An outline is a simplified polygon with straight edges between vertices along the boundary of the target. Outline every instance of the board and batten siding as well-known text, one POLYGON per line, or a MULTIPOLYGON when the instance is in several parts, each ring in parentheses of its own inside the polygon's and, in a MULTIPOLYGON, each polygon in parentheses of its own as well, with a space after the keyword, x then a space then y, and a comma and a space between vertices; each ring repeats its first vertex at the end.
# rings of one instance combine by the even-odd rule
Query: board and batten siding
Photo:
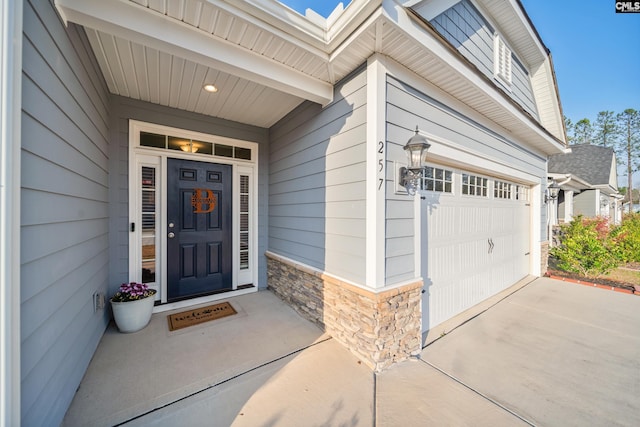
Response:
POLYGON ((60 424, 110 318, 107 310, 94 311, 93 296, 95 292, 107 293, 109 264, 108 245, 108 191, 109 169, 108 148, 109 94, 83 30, 75 25, 64 26, 50 2, 25 1, 23 34, 21 204, 21 416, 23 426, 47 426, 60 424))
POLYGON ((258 277, 259 283, 254 285, 261 288, 267 288, 266 259, 264 255, 267 248, 267 215, 268 191, 267 184, 269 167, 268 162, 268 129, 198 114, 151 103, 118 96, 112 96, 112 142, 110 155, 111 185, 110 246, 112 263, 110 274, 111 292, 121 283, 128 281, 129 275, 129 212, 128 208, 129 194, 128 160, 129 152, 129 120, 134 120, 246 141, 259 143, 258 175, 258 277))
POLYGON ((366 70, 359 68, 335 88, 334 102, 323 108, 317 104, 306 101, 271 128, 270 135, 269 208, 269 249, 278 254, 357 283, 365 283, 366 215, 366 154, 366 70))
MULTIPOLYGON (((416 125, 423 131, 477 152, 480 156, 505 164, 518 171, 540 177, 541 183, 546 173, 546 158, 526 149, 439 101, 388 75, 387 80, 387 103, 386 107, 387 125, 387 183, 386 230, 386 283, 391 284, 414 278, 414 242, 415 236, 414 221, 413 198, 395 194, 395 183, 397 177, 390 175, 394 170, 394 162, 407 163, 403 147, 414 132, 416 125)), ((490 175, 490 170, 482 173, 490 175)), ((455 163, 456 159, 450 159, 455 163)))
MULTIPOLYGON (((489 78, 494 79, 494 39, 495 29, 482 15, 474 5, 469 0, 463 0, 429 21, 455 48, 489 78)), ((508 94, 537 119, 539 119, 532 89, 530 76, 526 68, 516 55, 512 53, 512 80, 511 89, 508 94)), ((420 14, 420 7, 416 7, 416 11, 420 14)))

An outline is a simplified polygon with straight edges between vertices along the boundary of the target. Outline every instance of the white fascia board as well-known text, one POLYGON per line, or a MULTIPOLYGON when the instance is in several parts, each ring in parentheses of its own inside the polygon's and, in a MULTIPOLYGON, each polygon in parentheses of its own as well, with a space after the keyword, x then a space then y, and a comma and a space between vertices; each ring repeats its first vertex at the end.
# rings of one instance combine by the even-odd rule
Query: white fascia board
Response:
POLYGON ((380 9, 383 0, 352 0, 345 10, 331 23, 327 30, 327 40, 329 52, 334 53, 337 47, 341 44, 362 26, 367 26, 365 23, 376 10, 380 9))
POLYGON ((386 92, 386 70, 382 58, 378 55, 374 55, 367 60, 367 88, 366 161, 366 238, 365 269, 366 285, 375 289, 385 287, 385 282, 386 214, 385 210, 386 198, 386 118, 385 114, 386 92))
POLYGON ((122 37, 179 57, 235 75, 295 96, 325 105, 333 101, 333 86, 329 83, 309 76, 277 62, 248 51, 227 41, 216 38, 174 19, 153 12, 127 1, 105 2, 101 0, 57 0, 56 6, 62 15, 68 20, 93 29, 122 37))
POLYGON ((383 0, 383 6, 387 15, 397 19, 391 21, 396 28, 415 40, 416 44, 421 45, 431 52, 450 68, 452 74, 458 74, 460 79, 467 82, 480 90, 489 98, 510 114, 515 117, 525 126, 547 143, 548 151, 552 153, 563 153, 565 147, 549 135, 542 129, 531 122, 530 118, 505 98, 498 88, 486 81, 484 77, 470 68, 468 64, 462 60, 432 34, 422 28, 423 24, 411 16, 409 12, 392 0, 383 0))
POLYGON ((21 142, 22 56, 23 0, 12 0, 0 2, 0 193, 0 394, 0 426, 19 426, 21 418, 21 350, 20 321, 21 317, 20 282, 20 232, 21 142))
MULTIPOLYGON (((226 0, 226 2, 241 10, 249 10, 260 15, 259 17, 272 26, 276 28, 281 28, 284 23, 290 30, 296 31, 315 40, 324 42, 326 39, 326 25, 321 25, 276 0, 226 0)), ((224 8, 224 3, 216 3, 216 6, 224 8)))
POLYGON ((547 56, 547 49, 542 43, 536 31, 523 11, 524 6, 520 7, 517 0, 509 0, 508 3, 513 9, 517 15, 519 19, 523 24, 530 38, 533 39, 541 54, 545 57, 547 56))

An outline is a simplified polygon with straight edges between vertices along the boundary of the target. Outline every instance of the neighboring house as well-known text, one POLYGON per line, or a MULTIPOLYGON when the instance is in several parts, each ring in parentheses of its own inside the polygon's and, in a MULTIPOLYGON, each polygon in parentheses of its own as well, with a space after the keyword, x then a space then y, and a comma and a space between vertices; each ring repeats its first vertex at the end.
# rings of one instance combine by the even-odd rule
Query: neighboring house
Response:
POLYGON ((420 352, 424 332, 525 277, 545 271, 547 244, 545 195, 548 156, 566 150, 562 113, 550 55, 518 0, 408 1, 354 0, 325 19, 312 12, 303 17, 273 0, 229 1, 15 0, 3 3, 2 52, 1 266, 3 421, 10 425, 58 425, 110 320, 110 313, 96 305, 96 296, 112 294, 122 281, 144 281, 158 290, 158 312, 270 288, 376 370, 420 352), (411 197, 399 184, 398 169, 407 162, 403 147, 417 128, 431 142, 421 191, 411 197), (217 93, 203 90, 206 84, 216 85, 217 93))
POLYGON ((612 148, 586 144, 569 146, 571 152, 553 155, 549 157, 548 175, 560 188, 557 200, 550 216, 552 224, 568 222, 578 215, 586 217, 594 217, 598 216, 607 217, 612 223, 620 223, 622 213, 622 195, 618 192, 617 177, 617 165, 615 153, 612 148))

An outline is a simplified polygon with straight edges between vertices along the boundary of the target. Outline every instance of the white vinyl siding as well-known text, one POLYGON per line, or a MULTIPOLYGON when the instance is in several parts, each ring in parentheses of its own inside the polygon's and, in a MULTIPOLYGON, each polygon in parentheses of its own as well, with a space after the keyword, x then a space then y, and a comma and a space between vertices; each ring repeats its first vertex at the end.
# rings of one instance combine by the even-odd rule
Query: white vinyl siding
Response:
POLYGON ((361 69, 336 87, 334 102, 323 108, 315 103, 304 103, 271 128, 269 195, 269 249, 278 254, 357 283, 365 283, 366 201, 365 171, 366 124, 366 72, 361 69))
POLYGON ((109 220, 109 165, 108 150, 109 95, 82 29, 72 24, 64 26, 50 2, 24 2, 22 138, 21 275, 21 416, 24 426, 59 425, 109 320, 108 310, 93 311, 93 293, 100 292, 106 294, 108 290, 109 260, 108 242, 109 220))

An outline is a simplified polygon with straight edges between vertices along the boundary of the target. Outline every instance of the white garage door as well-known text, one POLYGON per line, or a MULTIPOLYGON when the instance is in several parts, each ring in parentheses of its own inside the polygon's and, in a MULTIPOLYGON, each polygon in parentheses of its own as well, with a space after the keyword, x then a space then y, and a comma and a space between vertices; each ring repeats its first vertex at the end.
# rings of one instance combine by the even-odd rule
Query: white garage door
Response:
POLYGON ((422 274, 425 281, 425 291, 423 295, 423 332, 456 315, 517 282, 529 273, 530 257, 530 219, 529 188, 513 182, 444 167, 431 167, 426 170, 423 186, 421 205, 422 221, 422 274))

